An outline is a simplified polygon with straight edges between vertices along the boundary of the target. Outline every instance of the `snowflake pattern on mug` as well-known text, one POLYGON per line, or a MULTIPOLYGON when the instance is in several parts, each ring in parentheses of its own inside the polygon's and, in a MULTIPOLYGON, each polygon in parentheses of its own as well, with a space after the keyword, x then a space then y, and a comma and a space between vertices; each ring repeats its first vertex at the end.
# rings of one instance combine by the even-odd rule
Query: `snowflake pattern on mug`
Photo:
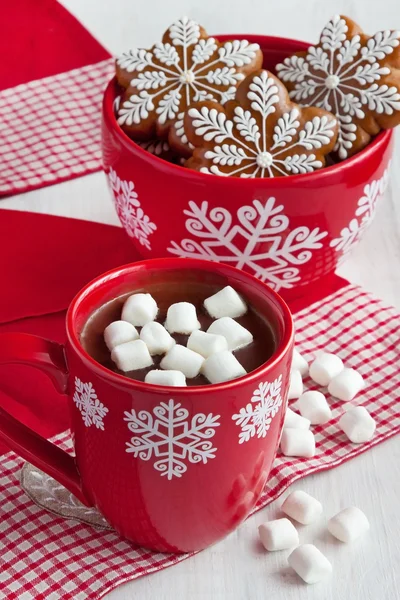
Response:
POLYGON ((239 433, 239 445, 247 442, 253 437, 262 438, 266 436, 271 424, 272 420, 278 412, 282 404, 281 388, 282 384, 282 374, 272 382, 268 382, 260 383, 254 392, 250 402, 245 407, 240 409, 239 413, 232 416, 232 418, 241 429, 239 433))
POLYGON ((278 291, 283 288, 290 288, 301 279, 300 268, 312 258, 313 251, 322 248, 322 240, 328 235, 326 231, 321 231, 318 227, 311 230, 305 226, 300 226, 290 230, 290 220, 283 212, 283 205, 275 204, 275 198, 271 197, 264 203, 255 199, 251 205, 242 205, 234 215, 227 208, 217 207, 210 209, 207 201, 202 202, 199 207, 194 201, 189 202, 189 208, 183 212, 188 217, 186 221, 186 229, 194 237, 183 239, 179 244, 173 241, 168 249, 170 253, 183 257, 198 258, 228 263, 238 268, 245 269, 278 291), (236 216, 238 223, 232 224, 236 216))
POLYGON ((328 23, 323 30, 319 44, 309 48, 307 52, 297 53, 287 58, 276 67, 278 75, 286 84, 292 99, 303 105, 319 106, 335 114, 339 123, 339 134, 335 149, 340 159, 345 159, 361 149, 368 144, 370 137, 382 128, 392 127, 400 122, 400 79, 398 70, 400 58, 400 31, 381 31, 370 37, 362 33, 359 27, 350 19, 336 15, 328 23))
POLYGON ((221 105, 206 102, 195 105, 188 110, 184 120, 186 136, 196 148, 191 159, 187 161, 186 166, 207 173, 226 176, 255 177, 274 177, 308 173, 325 166, 325 155, 329 153, 335 144, 337 133, 337 121, 332 115, 320 109, 311 107, 302 109, 290 101, 286 88, 278 79, 267 71, 262 70, 248 76, 238 89, 235 98, 235 103, 230 103, 225 110, 221 105))
POLYGON ((168 403, 162 402, 150 412, 145 410, 125 412, 125 419, 129 429, 134 435, 126 445, 126 452, 132 453, 134 457, 144 461, 154 459, 153 468, 169 480, 175 477, 180 478, 188 470, 188 462, 193 464, 200 463, 206 464, 209 460, 215 458, 216 448, 210 440, 214 437, 219 423, 220 415, 198 413, 189 418, 189 411, 171 398, 168 403))
POLYGON ((262 55, 258 44, 250 43, 246 40, 233 40, 222 44, 207 35, 203 28, 187 17, 183 17, 172 24, 163 36, 162 42, 158 42, 150 50, 134 48, 117 59, 117 78, 120 84, 128 88, 118 111, 118 123, 129 132, 132 128, 146 134, 156 127, 158 135, 165 132, 183 111, 193 102, 210 99, 224 103, 233 97, 237 86, 244 76, 261 65, 262 55))
POLYGON ((86 427, 93 425, 98 429, 104 430, 104 418, 109 411, 109 409, 101 403, 91 382, 84 383, 77 377, 75 377, 75 391, 73 396, 73 400, 76 406, 81 413, 83 421, 86 427))
POLYGON ((377 203, 381 200, 387 187, 389 179, 390 163, 380 179, 371 182, 364 187, 364 195, 358 201, 358 206, 356 210, 355 217, 340 231, 340 237, 331 239, 330 246, 342 254, 341 261, 345 258, 349 252, 359 240, 372 221, 375 215, 377 203))
POLYGON ((125 180, 121 180, 114 169, 110 168, 108 175, 110 186, 113 193, 115 207, 121 223, 130 237, 138 239, 141 245, 145 246, 149 250, 152 248, 148 238, 158 228, 144 212, 142 208, 133 182, 125 180))

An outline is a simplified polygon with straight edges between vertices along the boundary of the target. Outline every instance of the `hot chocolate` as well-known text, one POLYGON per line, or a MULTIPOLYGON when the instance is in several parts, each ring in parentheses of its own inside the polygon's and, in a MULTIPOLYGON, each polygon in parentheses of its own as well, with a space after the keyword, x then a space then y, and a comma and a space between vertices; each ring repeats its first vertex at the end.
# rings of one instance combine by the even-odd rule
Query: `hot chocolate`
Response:
MULTIPOLYGON (((111 353, 104 340, 104 330, 111 323, 121 319, 122 310, 127 298, 133 294, 148 290, 132 290, 132 292, 119 296, 106 303, 94 312, 85 325, 80 336, 82 345, 88 354, 98 362, 107 368, 135 380, 144 381, 147 373, 159 368, 164 355, 152 355, 153 365, 145 368, 124 372, 120 371, 111 358, 111 353)), ((207 331, 209 327, 216 320, 205 310, 204 301, 220 290, 218 286, 202 282, 197 285, 192 282, 187 287, 183 287, 182 282, 172 283, 167 285, 152 286, 151 293, 158 306, 157 322, 165 324, 168 309, 173 303, 186 302, 193 304, 196 308, 197 316, 202 331, 207 331)), ((276 340, 269 322, 248 304, 248 311, 243 315, 238 317, 234 320, 252 333, 254 339, 251 343, 234 351, 234 355, 248 374, 263 364, 272 356, 276 349, 276 340)), ((207 385, 211 383, 200 373, 197 377, 186 378, 186 384, 190 386, 197 385, 207 385)), ((178 333, 170 333, 178 345, 187 346, 189 335, 178 333)), ((139 334, 142 328, 137 327, 139 334)))

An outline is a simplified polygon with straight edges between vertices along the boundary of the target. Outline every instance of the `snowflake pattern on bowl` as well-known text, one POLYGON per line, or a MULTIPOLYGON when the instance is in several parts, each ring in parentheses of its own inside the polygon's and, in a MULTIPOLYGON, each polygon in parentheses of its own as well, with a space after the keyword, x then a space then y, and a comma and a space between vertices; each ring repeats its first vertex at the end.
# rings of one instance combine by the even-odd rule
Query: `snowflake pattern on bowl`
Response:
POLYGON ((151 250, 151 245, 148 237, 156 231, 157 227, 144 212, 142 208, 133 182, 125 180, 121 180, 114 169, 110 168, 108 175, 108 180, 113 194, 115 207, 121 223, 130 237, 138 239, 141 245, 145 246, 149 250, 151 250))
POLYGON ((122 126, 138 125, 147 120, 155 120, 162 125, 175 120, 193 102, 209 99, 224 103, 233 97, 237 86, 244 77, 243 71, 261 61, 259 45, 250 43, 246 40, 233 40, 220 44, 216 39, 209 37, 197 23, 183 16, 171 25, 163 37, 163 41, 156 43, 150 50, 134 48, 117 59, 117 78, 127 80, 130 74, 130 86, 118 111, 118 123, 122 126))
POLYGON ((209 460, 215 458, 216 448, 211 440, 214 436, 219 423, 220 415, 198 413, 189 419, 189 411, 171 398, 168 403, 162 402, 150 412, 145 410, 125 412, 124 422, 126 421, 129 429, 134 435, 126 445, 126 452, 132 453, 134 457, 144 461, 154 459, 153 468, 169 480, 175 477, 181 477, 188 470, 188 462, 193 464, 200 463, 206 464, 209 460))
POLYGON ((190 168, 198 168, 201 172, 224 176, 239 176, 243 178, 286 176, 309 173, 324 166, 324 158, 333 147, 337 133, 337 121, 329 114, 312 107, 306 111, 290 102, 286 88, 279 80, 267 71, 263 70, 249 75, 239 88, 235 97, 236 105, 230 104, 225 111, 222 107, 213 107, 205 103, 189 108, 185 117, 185 132, 191 142, 198 148, 186 165, 190 168))
POLYGON ((81 413, 83 421, 86 427, 93 425, 98 429, 104 430, 104 418, 109 411, 109 409, 101 403, 91 382, 84 383, 77 377, 75 377, 75 391, 73 396, 73 400, 76 406, 81 413))
POLYGON ((275 198, 271 197, 264 204, 258 200, 254 200, 251 205, 241 206, 234 216, 227 208, 217 207, 210 209, 207 201, 202 202, 199 207, 194 201, 189 202, 189 209, 183 212, 187 216, 186 225, 187 231, 198 240, 186 238, 179 243, 172 241, 168 251, 177 256, 199 258, 228 263, 238 268, 247 270, 279 292, 280 288, 291 288, 301 279, 299 267, 312 259, 313 251, 322 248, 322 240, 328 235, 326 231, 321 231, 318 227, 311 230, 305 225, 289 230, 290 220, 283 212, 283 205, 275 205, 275 198), (232 225, 235 215, 239 224, 232 225))
POLYGON ((250 402, 245 407, 241 408, 238 414, 234 414, 232 418, 241 430, 239 433, 239 445, 248 442, 252 437, 265 438, 270 427, 272 420, 278 412, 282 404, 281 388, 282 384, 282 374, 272 382, 268 382, 260 383, 254 392, 250 402))
POLYGON ((349 19, 336 15, 328 23, 322 31, 320 42, 317 46, 311 46, 306 53, 293 54, 276 67, 278 77, 287 84, 291 99, 305 106, 319 106, 335 114, 339 123, 339 134, 335 148, 340 158, 345 159, 369 142, 368 136, 359 148, 364 124, 362 120, 368 117, 378 118, 382 115, 389 116, 400 109, 400 88, 398 84, 398 77, 391 69, 390 56, 400 44, 400 31, 381 31, 370 37, 358 34, 359 28, 349 19))
POLYGON ((388 185, 390 168, 390 162, 383 175, 380 179, 372 181, 364 187, 364 194, 358 201, 358 206, 356 210, 355 216, 341 231, 339 237, 331 240, 330 246, 342 254, 340 261, 341 262, 345 259, 350 251, 359 240, 372 221, 375 215, 377 203, 381 200, 388 185))

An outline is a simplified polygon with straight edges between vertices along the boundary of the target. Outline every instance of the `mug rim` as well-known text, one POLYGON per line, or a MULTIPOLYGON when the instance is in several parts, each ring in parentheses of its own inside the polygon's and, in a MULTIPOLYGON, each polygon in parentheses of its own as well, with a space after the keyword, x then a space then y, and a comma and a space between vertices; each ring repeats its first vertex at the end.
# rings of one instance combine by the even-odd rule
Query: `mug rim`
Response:
MULTIPOLYGON (((212 183, 222 179, 226 185, 249 186, 259 182, 262 178, 221 177, 216 175, 188 169, 183 166, 169 162, 149 152, 142 148, 124 132, 117 122, 114 112, 115 91, 116 75, 107 84, 104 92, 102 106, 103 119, 129 153, 145 160, 177 177, 193 178, 200 184, 212 183)), ((345 177, 346 172, 365 160, 369 159, 371 155, 379 152, 382 146, 386 144, 393 135, 393 129, 386 129, 379 132, 366 147, 357 153, 341 162, 314 171, 310 173, 294 175, 289 176, 294 186, 301 183, 307 185, 317 183, 321 180, 323 185, 325 179, 338 176, 345 177)), ((218 40, 243 39, 258 43, 262 40, 266 43, 280 43, 285 42, 289 45, 298 45, 298 51, 307 50, 311 43, 291 38, 253 34, 214 34, 218 40)), ((278 191, 282 180, 287 183, 287 177, 269 177, 264 179, 274 191, 278 191)))
POLYGON ((133 391, 169 393, 180 395, 188 393, 196 395, 209 391, 227 391, 243 384, 249 384, 254 380, 258 380, 262 373, 266 375, 277 366, 287 353, 294 340, 294 324, 292 315, 288 306, 281 296, 266 284, 247 272, 225 264, 201 259, 165 257, 138 261, 117 267, 100 275, 85 285, 75 296, 68 307, 66 318, 66 330, 68 343, 83 362, 100 377, 104 377, 116 383, 130 387, 133 391), (113 276, 120 277, 130 271, 134 271, 150 264, 156 270, 161 270, 164 266, 173 265, 177 268, 183 259, 187 269, 198 268, 223 275, 239 274, 267 294, 270 305, 274 304, 279 307, 284 325, 283 335, 272 356, 260 366, 241 377, 225 382, 214 384, 190 386, 169 386, 147 383, 129 378, 116 372, 112 371, 99 363, 87 353, 80 342, 75 326, 76 313, 79 309, 80 302, 96 288, 113 276))

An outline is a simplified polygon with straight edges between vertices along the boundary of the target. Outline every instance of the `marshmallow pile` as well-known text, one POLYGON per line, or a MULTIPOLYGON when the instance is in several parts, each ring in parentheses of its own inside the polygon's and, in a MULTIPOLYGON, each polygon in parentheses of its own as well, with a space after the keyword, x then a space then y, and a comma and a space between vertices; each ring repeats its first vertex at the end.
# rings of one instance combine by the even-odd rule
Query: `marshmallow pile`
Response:
POLYGON ((169 306, 164 325, 156 321, 159 310, 156 300, 148 293, 137 293, 128 297, 122 308, 121 320, 110 323, 104 331, 104 340, 111 353, 111 358, 119 370, 126 372, 147 368, 154 364, 153 355, 163 355, 159 369, 150 370, 145 377, 145 383, 172 386, 186 386, 186 378, 195 378, 201 373, 212 384, 233 380, 246 374, 246 371, 234 355, 235 351, 253 343, 253 334, 235 320, 247 313, 247 306, 239 294, 229 285, 204 300, 204 308, 214 320, 206 331, 202 331, 195 306, 187 302, 178 302, 169 306), (171 334, 189 335, 186 346, 177 343, 171 334))
MULTIPOLYGON (((260 540, 266 550, 271 551, 285 550, 295 548, 288 557, 288 563, 301 578, 308 584, 317 583, 332 573, 332 565, 322 552, 314 544, 304 544, 300 545, 299 534, 294 524, 287 518, 280 518, 260 524, 258 529, 260 540)), ((351 543, 369 530, 369 522, 364 513, 358 507, 348 507, 338 513, 329 520, 327 526, 328 531, 339 540, 345 543, 351 543)), ((304 491, 298 490, 289 494, 281 506, 282 512, 294 521, 303 525, 308 525, 314 522, 322 516, 323 510, 322 504, 304 491)))
MULTIPOLYGON (((286 412, 280 447, 283 454, 287 456, 310 458, 314 456, 316 451, 315 438, 310 426, 325 425, 332 420, 332 411, 323 392, 315 390, 304 391, 303 377, 309 375, 314 382, 323 387, 327 387, 328 394, 343 402, 351 402, 364 387, 363 377, 354 369, 345 367, 340 357, 328 352, 320 352, 309 366, 306 360, 298 351, 294 350, 290 379, 288 399, 297 401, 286 412), (295 406, 299 413, 292 410, 295 406)), ((349 440, 354 443, 364 443, 372 439, 375 432, 376 423, 364 406, 354 406, 350 404, 345 407, 345 411, 338 421, 339 428, 343 431, 349 440)))

